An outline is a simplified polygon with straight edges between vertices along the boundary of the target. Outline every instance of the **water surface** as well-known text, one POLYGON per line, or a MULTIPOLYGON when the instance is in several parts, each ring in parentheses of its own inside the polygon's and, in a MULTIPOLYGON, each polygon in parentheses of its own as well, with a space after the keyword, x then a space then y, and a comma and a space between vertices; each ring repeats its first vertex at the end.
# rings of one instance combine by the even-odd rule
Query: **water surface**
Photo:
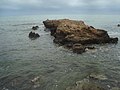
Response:
POLYGON ((96 45, 95 44, 96 48, 95 50, 88 51, 80 55, 72 53, 72 51, 66 49, 53 43, 53 39, 54 39, 50 34, 49 32, 44 31, 44 26, 42 23, 43 20, 50 19, 59 19, 66 18, 85 21, 86 24, 94 26, 94 27, 107 30, 110 36, 120 38, 120 27, 117 27, 117 24, 120 23, 120 16, 118 15, 39 15, 35 16, 22 16, 4 17, 0 17, 0 90, 64 90, 68 87, 74 85, 76 81, 78 81, 82 80, 92 73, 96 73, 105 75, 108 79, 104 81, 102 81, 99 83, 105 86, 110 86, 110 88, 115 87, 120 87, 120 43, 116 44, 108 44, 96 45), (36 31, 40 34, 40 38, 33 40, 29 39, 28 36, 29 32, 33 29, 30 28, 34 25, 38 25, 40 28, 36 31), (30 82, 36 78, 38 78, 38 80, 34 83, 30 82))

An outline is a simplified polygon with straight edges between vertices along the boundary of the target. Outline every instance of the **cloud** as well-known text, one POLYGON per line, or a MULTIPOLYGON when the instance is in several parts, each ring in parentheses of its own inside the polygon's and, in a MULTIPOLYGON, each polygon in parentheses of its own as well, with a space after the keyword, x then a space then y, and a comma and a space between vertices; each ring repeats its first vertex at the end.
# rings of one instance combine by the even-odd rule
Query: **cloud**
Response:
POLYGON ((119 3, 120 5, 120 0, 1 0, 0 3, 0 11, 2 11, 2 13, 7 12, 9 9, 9 12, 13 10, 16 10, 17 12, 22 11, 24 12, 29 11, 29 12, 32 11, 47 12, 45 13, 50 12, 54 13, 59 11, 60 12, 74 12, 72 11, 79 12, 84 12, 82 11, 90 12, 92 12, 90 11, 95 12, 99 10, 99 12, 107 11, 111 12, 115 12, 111 10, 116 10, 114 11, 119 12, 120 7, 119 3))

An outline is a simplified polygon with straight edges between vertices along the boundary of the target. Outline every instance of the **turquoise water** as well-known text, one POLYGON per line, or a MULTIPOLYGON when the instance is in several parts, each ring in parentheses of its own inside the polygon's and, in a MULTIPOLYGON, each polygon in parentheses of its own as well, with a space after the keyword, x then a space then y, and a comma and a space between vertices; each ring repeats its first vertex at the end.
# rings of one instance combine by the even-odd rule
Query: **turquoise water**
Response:
POLYGON ((95 50, 90 50, 80 55, 72 53, 72 51, 66 49, 53 43, 53 39, 54 39, 50 34, 49 32, 44 31, 44 26, 42 23, 43 20, 50 19, 59 19, 66 18, 85 21, 86 24, 94 26, 94 27, 107 30, 110 36, 112 37, 116 37, 120 38, 120 27, 117 27, 117 24, 120 23, 120 16, 118 15, 40 15, 42 16, 38 15, 36 16, 22 16, 0 17, 0 90, 65 90, 66 88, 75 84, 75 82, 82 80, 88 76, 92 73, 96 73, 104 75, 107 77, 107 80, 99 81, 100 84, 104 86, 109 86, 110 90, 113 87, 120 87, 120 43, 116 44, 108 44, 96 45, 95 44, 96 48, 95 50), (40 38, 33 40, 29 39, 28 36, 29 32, 33 29, 30 28, 34 25, 38 25, 40 27, 37 32, 40 34, 40 38), (34 81, 37 77, 39 79, 34 82, 32 82, 33 79, 34 81))

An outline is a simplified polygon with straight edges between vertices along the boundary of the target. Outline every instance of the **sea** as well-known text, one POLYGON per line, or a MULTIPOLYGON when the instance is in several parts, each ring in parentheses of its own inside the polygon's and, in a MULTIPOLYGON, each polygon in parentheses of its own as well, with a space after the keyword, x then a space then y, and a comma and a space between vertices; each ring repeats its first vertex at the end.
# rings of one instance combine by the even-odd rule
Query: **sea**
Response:
MULTIPOLYGON (((51 20, 56 19, 64 19, 81 20, 85 22, 85 24, 101 29, 106 30, 110 36, 111 37, 118 37, 120 40, 120 27, 116 26, 120 23, 120 15, 27 15, 23 16, 1 16, 0 19, 0 90, 66 90, 67 87, 74 86, 78 80, 79 81, 83 80, 86 78, 90 75, 96 73, 100 75, 102 75, 107 78, 98 80, 99 84, 103 86, 103 87, 107 87, 111 90, 115 87, 120 88, 120 42, 119 40, 117 44, 102 44, 98 45, 94 44, 93 46, 97 49, 91 50, 87 50, 85 53, 81 54, 77 54, 72 52, 72 51, 65 48, 54 43, 53 42, 54 37, 51 36, 49 31, 46 31, 44 25, 43 26, 43 21, 49 19, 51 20), (35 32, 39 33, 40 37, 36 39, 33 40, 28 37, 29 34, 32 30, 32 26, 37 26, 35 25, 39 26, 39 29, 35 32)), ((100 78, 96 78, 94 79, 98 79, 100 78)))

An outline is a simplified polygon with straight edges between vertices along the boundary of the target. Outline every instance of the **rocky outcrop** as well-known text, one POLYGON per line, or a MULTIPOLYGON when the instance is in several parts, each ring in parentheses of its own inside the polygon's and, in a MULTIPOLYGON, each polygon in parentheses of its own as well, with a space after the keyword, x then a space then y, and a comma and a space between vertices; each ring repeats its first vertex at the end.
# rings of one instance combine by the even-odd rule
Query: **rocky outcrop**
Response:
POLYGON ((83 50, 81 45, 95 44, 108 43, 116 43, 118 42, 118 38, 113 38, 109 37, 108 33, 107 32, 107 31, 101 29, 97 29, 92 26, 90 26, 86 25, 83 21, 78 21, 66 19, 62 19, 60 20, 49 20, 43 21, 44 24, 47 29, 50 29, 51 33, 51 35, 55 37, 54 42, 61 45, 71 46, 74 52, 78 52, 78 53, 82 51, 84 52, 85 51, 84 48, 86 47, 83 47, 83 50), (79 46, 73 45, 75 44, 80 44, 79 46))
POLYGON ((31 31, 29 34, 29 38, 34 39, 38 38, 39 37, 41 36, 37 33, 31 31))

